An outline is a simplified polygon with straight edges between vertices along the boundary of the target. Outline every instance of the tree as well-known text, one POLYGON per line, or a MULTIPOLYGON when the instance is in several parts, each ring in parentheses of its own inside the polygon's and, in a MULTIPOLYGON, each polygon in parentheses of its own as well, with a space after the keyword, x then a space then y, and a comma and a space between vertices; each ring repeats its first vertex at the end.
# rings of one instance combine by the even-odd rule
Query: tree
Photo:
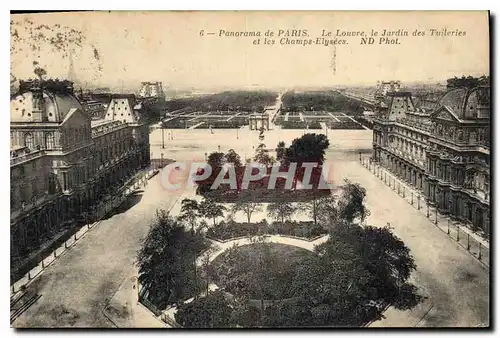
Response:
POLYGON ((351 183, 349 180, 345 179, 345 184, 341 188, 342 192, 338 202, 338 220, 348 224, 352 223, 358 217, 362 223, 370 213, 364 204, 365 199, 366 195, 366 189, 357 183, 351 183))
POLYGON ((136 264, 139 268, 139 281, 143 286, 147 293, 148 300, 161 309, 185 299, 198 295, 199 291, 199 281, 196 275, 196 269, 193 263, 197 255, 203 250, 208 247, 207 243, 201 235, 186 230, 184 226, 175 219, 169 216, 165 210, 159 210, 138 252, 136 264))
POLYGON ((299 138, 294 139, 292 143, 285 153, 285 161, 288 163, 297 163, 299 168, 304 162, 311 162, 321 164, 324 162, 325 151, 329 146, 329 141, 325 134, 314 134, 308 133, 299 138))
POLYGON ((209 292, 209 286, 211 279, 214 275, 215 274, 214 269, 212 263, 212 259, 213 255, 217 252, 217 248, 216 248, 212 246, 203 252, 203 254, 201 257, 201 267, 202 277, 205 281, 205 291, 208 296, 209 292))
POLYGON ((182 220, 186 220, 187 222, 191 227, 191 231, 194 232, 197 222, 196 223, 197 217, 198 217, 200 212, 200 208, 198 203, 196 200, 190 199, 186 199, 186 198, 182 200, 181 205, 181 212, 180 219, 182 220))
POLYGON ((282 161, 285 157, 286 151, 285 143, 284 141, 280 141, 277 145, 276 152, 276 158, 278 161, 282 161))
POLYGON ((232 207, 230 212, 235 213, 239 211, 244 212, 247 218, 247 222, 250 223, 252 214, 255 212, 259 212, 262 211, 262 207, 259 203, 255 201, 255 197, 253 196, 252 192, 248 190, 243 190, 240 196, 232 207))
POLYGON ((316 194, 318 193, 313 193, 312 197, 310 200, 302 202, 299 207, 299 211, 307 215, 313 219, 314 225, 317 225, 319 220, 331 219, 335 213, 335 199, 331 194, 324 196, 316 194))
POLYGON ((42 81, 47 73, 45 69, 40 67, 36 67, 34 70, 35 76, 36 74, 40 81, 42 81))
POLYGON ((210 292, 206 297, 202 297, 189 303, 180 305, 176 314, 174 315, 176 320, 181 326, 189 328, 222 328, 234 326, 232 322, 232 309, 229 303, 225 298, 224 293, 220 291, 210 292))
POLYGON ((269 155, 268 151, 266 148, 265 144, 261 143, 256 149, 256 153, 254 157, 254 161, 258 163, 262 164, 266 166, 272 166, 276 161, 273 156, 269 155))
POLYGON ((215 202, 212 198, 206 198, 199 204, 198 209, 200 213, 203 217, 210 218, 213 220, 213 224, 215 227, 216 223, 216 219, 219 217, 223 217, 224 213, 227 209, 226 207, 215 202))
POLYGON ((224 156, 226 164, 227 163, 231 163, 236 167, 241 167, 242 165, 240 155, 235 152, 234 149, 230 149, 224 156))
POLYGON ((207 163, 211 166, 212 170, 219 168, 223 166, 225 162, 225 157, 224 153, 220 152, 213 152, 209 154, 207 161, 207 163))
MULTIPOLYGON (((311 314, 305 325, 321 326, 325 325, 348 326, 359 326, 376 317, 382 311, 383 307, 376 307, 372 304, 390 304, 403 298, 408 298, 418 301, 419 297, 415 295, 416 289, 407 283, 410 275, 416 267, 409 250, 400 239, 396 237, 387 229, 353 225, 349 227, 333 227, 329 239, 324 243, 316 247, 316 256, 308 257, 297 267, 292 286, 293 291, 299 296, 303 305, 305 312, 311 314)), ((417 303, 413 302, 411 307, 417 303)))
POLYGON ((278 220, 284 225, 285 220, 290 219, 293 214, 298 210, 295 204, 288 201, 282 201, 268 204, 267 209, 267 215, 273 219, 278 220))

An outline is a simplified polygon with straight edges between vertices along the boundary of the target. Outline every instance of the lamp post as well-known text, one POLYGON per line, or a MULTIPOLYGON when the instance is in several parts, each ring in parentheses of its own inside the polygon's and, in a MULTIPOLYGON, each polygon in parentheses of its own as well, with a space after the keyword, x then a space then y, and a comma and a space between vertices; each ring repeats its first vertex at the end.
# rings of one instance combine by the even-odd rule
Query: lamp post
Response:
POLYGON ((417 198, 417 209, 420 210, 420 195, 418 195, 417 198))
POLYGON ((162 123, 162 149, 163 149, 165 148, 164 143, 164 127, 162 123))

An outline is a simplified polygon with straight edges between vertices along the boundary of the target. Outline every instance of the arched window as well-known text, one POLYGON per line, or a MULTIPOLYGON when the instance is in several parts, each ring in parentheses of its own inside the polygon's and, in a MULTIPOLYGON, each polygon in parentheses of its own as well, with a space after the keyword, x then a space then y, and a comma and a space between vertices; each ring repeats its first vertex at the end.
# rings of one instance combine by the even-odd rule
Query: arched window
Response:
POLYGON ((24 137, 25 145, 27 147, 31 150, 33 149, 33 137, 31 133, 26 133, 24 137))
POLYGON ((45 148, 48 149, 53 149, 55 147, 54 134, 51 132, 50 132, 46 134, 45 139, 45 148))

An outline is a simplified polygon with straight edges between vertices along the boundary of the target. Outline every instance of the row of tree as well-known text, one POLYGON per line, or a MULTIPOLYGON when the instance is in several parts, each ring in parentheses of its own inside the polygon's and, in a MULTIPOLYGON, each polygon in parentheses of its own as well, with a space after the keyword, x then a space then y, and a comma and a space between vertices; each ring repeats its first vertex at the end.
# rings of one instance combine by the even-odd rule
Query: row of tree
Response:
POLYGON ((173 111, 185 108, 189 108, 195 111, 232 111, 263 112, 265 107, 268 106, 273 105, 276 99, 276 93, 267 91, 226 91, 224 92, 205 96, 177 99, 170 100, 166 104, 167 111, 173 111))
POLYGON ((282 97, 282 109, 286 112, 309 111, 342 111, 350 113, 359 114, 364 111, 362 104, 355 100, 350 99, 335 91, 319 91, 317 92, 303 92, 305 93, 289 92, 285 93, 282 97))

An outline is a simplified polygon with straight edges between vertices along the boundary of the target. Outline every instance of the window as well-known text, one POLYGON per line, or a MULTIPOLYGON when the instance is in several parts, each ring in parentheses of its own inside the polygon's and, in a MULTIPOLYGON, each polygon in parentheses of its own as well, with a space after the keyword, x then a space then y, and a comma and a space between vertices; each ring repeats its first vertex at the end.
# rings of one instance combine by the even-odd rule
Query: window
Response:
POLYGON ((45 148, 48 149, 53 149, 55 146, 54 138, 54 134, 51 132, 50 132, 46 134, 45 141, 45 148))
POLYGON ((38 178, 36 178, 32 180, 32 197, 36 197, 38 194, 38 178))
POLYGON ((29 148, 30 150, 33 149, 33 137, 31 133, 26 133, 24 138, 25 144, 25 146, 29 148))
POLYGON ((52 174, 49 175, 48 186, 49 194, 54 194, 56 191, 56 179, 54 175, 52 174))

